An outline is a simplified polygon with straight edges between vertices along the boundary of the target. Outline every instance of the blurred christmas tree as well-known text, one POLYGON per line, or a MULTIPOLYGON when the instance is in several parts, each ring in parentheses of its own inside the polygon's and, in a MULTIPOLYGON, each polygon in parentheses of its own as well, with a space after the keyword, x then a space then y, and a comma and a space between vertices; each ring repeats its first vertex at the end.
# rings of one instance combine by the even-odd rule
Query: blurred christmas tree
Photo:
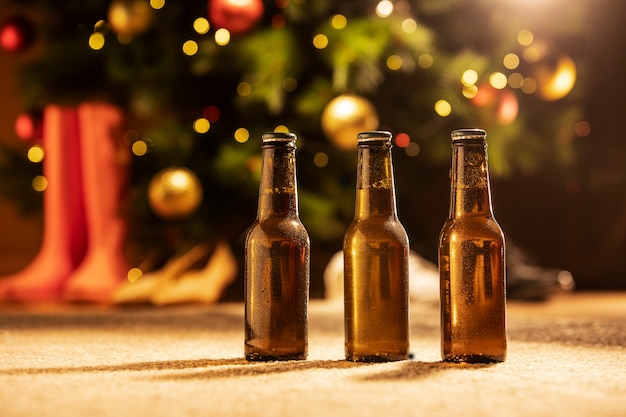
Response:
MULTIPOLYGON (((236 246, 255 215, 260 165, 260 134, 270 130, 288 130, 297 134, 301 216, 313 240, 313 255, 322 258, 340 248, 345 227, 353 216, 356 131, 382 129, 394 132, 400 214, 417 251, 426 252, 446 213, 450 130, 461 127, 481 127, 487 129, 491 169, 495 176, 565 166, 575 160, 575 138, 586 134, 579 103, 580 83, 576 84, 575 44, 583 35, 585 7, 582 1, 553 2, 553 14, 545 10, 541 17, 521 2, 486 0, 364 0, 335 1, 325 0, 173 0, 17 0, 11 6, 15 18, 1 24, 2 38, 10 28, 19 42, 2 42, 3 49, 23 61, 21 89, 27 109, 22 126, 34 125, 47 103, 77 104, 89 100, 106 100, 122 108, 127 118, 126 145, 133 154, 132 173, 122 214, 129 219, 131 256, 136 263, 149 251, 170 254, 199 240, 225 237, 236 246), (436 187, 441 199, 431 203, 429 191, 436 187)), ((2 176, 2 189, 27 208, 38 202, 30 185, 32 165, 5 148, 1 168, 14 174, 2 176)), ((32 129, 25 129, 21 136, 37 147, 32 129)))

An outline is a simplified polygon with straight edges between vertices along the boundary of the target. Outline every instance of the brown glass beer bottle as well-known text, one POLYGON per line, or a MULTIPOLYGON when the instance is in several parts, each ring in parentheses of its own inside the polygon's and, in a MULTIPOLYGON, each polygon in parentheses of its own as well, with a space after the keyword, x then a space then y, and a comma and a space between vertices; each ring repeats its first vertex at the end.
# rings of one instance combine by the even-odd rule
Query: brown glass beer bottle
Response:
POLYGON ((308 335, 307 312, 309 294, 310 246, 308 233, 299 219, 295 162, 296 134, 275 132, 264 134, 262 138, 263 156, 257 218, 248 231, 245 247, 245 357, 251 361, 276 360, 306 360, 308 348, 308 335))
POLYGON ((345 355, 347 360, 369 362, 390 361, 407 359, 409 354, 408 303, 408 258, 409 244, 407 234, 397 216, 391 150, 391 134, 387 132, 363 132, 358 135, 358 161, 356 191, 355 216, 345 235, 343 249, 344 261, 345 341, 345 355))
POLYGON ((486 150, 486 131, 479 129, 454 130, 451 135, 452 143, 451 193, 449 216, 442 229, 439 240, 439 260, 441 303, 442 360, 450 362, 464 362, 477 363, 500 362, 505 360, 507 347, 505 307, 505 242, 503 232, 493 216, 486 150))

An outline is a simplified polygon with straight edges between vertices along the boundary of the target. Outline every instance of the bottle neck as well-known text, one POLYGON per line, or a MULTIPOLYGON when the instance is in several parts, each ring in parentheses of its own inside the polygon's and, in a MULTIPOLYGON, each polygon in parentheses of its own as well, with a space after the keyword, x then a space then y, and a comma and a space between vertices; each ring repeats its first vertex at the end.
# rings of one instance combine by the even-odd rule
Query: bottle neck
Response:
POLYGON ((457 218, 468 215, 492 216, 492 210, 490 185, 487 162, 486 144, 484 140, 479 139, 470 141, 454 142, 452 146, 453 150, 451 176, 450 218, 457 218))
POLYGON ((379 216, 393 218, 397 217, 395 198, 395 191, 392 164, 391 149, 390 142, 382 144, 360 144, 358 150, 358 155, 357 182, 356 187, 357 191, 356 202, 355 218, 362 219, 373 216, 379 216))
POLYGON ((295 167, 295 147, 288 144, 263 145, 263 157, 259 195, 258 214, 258 219, 263 220, 275 216, 298 217, 297 190, 297 185, 295 167))

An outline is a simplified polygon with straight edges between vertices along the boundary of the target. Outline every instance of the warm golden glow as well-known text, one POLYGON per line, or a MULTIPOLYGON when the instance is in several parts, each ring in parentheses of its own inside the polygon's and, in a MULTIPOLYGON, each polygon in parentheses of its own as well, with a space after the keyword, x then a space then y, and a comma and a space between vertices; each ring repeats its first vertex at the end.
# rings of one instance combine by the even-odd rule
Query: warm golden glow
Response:
POLYGON ((182 49, 185 54, 189 56, 191 56, 195 55, 198 51, 198 45, 195 41, 191 40, 187 40, 189 41, 184 42, 182 49))
POLYGON ((319 152, 314 155, 313 162, 316 167, 320 167, 321 168, 327 166, 328 162, 329 162, 329 158, 327 154, 323 152, 319 152))
POLYGON ((463 96, 469 99, 476 97, 478 93, 478 87, 475 85, 470 85, 468 86, 463 86, 462 92, 463 96))
POLYGON ((99 32, 94 32, 89 38, 88 45, 94 50, 99 50, 103 48, 105 43, 105 39, 103 34, 99 32))
POLYGON ((289 133, 289 129, 284 125, 279 125, 274 128, 274 132, 276 132, 289 133))
POLYGON ((529 77, 525 77, 523 81, 521 88, 521 91, 527 94, 531 94, 535 92, 537 88, 537 84, 534 78, 529 77))
POLYGON ((388 68, 394 71, 398 70, 402 67, 403 63, 403 61, 401 57, 397 55, 392 55, 387 58, 387 59, 386 63, 388 68))
POLYGON ((418 65, 422 68, 426 69, 431 67, 432 66, 434 62, 434 58, 429 54, 421 54, 418 59, 418 65))
POLYGON ((514 72, 516 73, 511 73, 508 77, 508 85, 513 88, 517 89, 521 88, 523 83, 524 78, 520 73, 514 72))
POLYGON ((577 73, 575 62, 570 58, 565 56, 559 59, 557 63, 556 68, 552 70, 546 67, 542 67, 536 72, 535 77, 537 81, 537 89, 540 96, 544 99, 550 101, 558 100, 564 97, 570 93, 576 83, 577 73))
POLYGON ((193 26, 194 30, 199 34, 205 34, 209 32, 210 26, 209 22, 206 18, 200 17, 194 20, 193 26))
POLYGON ((527 30, 521 30, 518 34, 517 36, 517 40, 520 45, 526 46, 530 45, 533 41, 534 37, 531 31, 527 30))
POLYGON ((394 7, 392 2, 388 0, 383 0, 378 3, 378 4, 376 8, 376 14, 380 17, 388 17, 393 11, 393 7, 394 7))
POLYGON ((328 45, 328 38, 324 35, 322 34, 318 34, 314 36, 313 40, 313 44, 315 48, 319 49, 323 49, 327 47, 328 45))
POLYGON ((446 117, 450 115, 452 111, 452 108, 449 102, 445 100, 441 99, 436 102, 434 107, 437 114, 442 117, 446 117))
POLYGON ((139 268, 135 267, 129 270, 127 274, 127 278, 131 283, 136 281, 138 279, 143 275, 143 271, 139 268))
POLYGON ((146 142, 142 140, 138 140, 132 144, 131 150, 134 155, 139 156, 144 156, 148 151, 148 146, 146 142))
POLYGON ((220 46, 226 46, 230 41, 230 33, 227 29, 223 28, 219 28, 215 33, 215 42, 220 46))
POLYGON ((235 131, 234 136, 235 140, 240 143, 244 143, 248 141, 250 135, 248 130, 242 127, 243 128, 239 128, 235 131))
POLYGON ((461 78, 461 81, 463 85, 468 86, 474 85, 478 80, 478 75, 476 71, 472 69, 467 69, 463 74, 461 78))
POLYGON ((519 66, 520 62, 519 56, 513 53, 508 53, 503 59, 503 65, 508 69, 515 69, 519 66))
POLYGON ((506 87, 508 81, 506 75, 500 72, 495 72, 490 75, 489 80, 489 84, 496 89, 502 89, 506 87))
POLYGON ((34 177, 32 182, 32 186, 35 191, 42 192, 46 189, 48 185, 48 181, 47 180, 44 176, 40 175, 34 177))
POLYGON ((341 29, 345 28, 347 24, 347 20, 345 16, 340 14, 335 14, 331 19, 331 26, 336 29, 341 29))
POLYGON ((249 95, 252 91, 252 86, 250 83, 246 82, 242 82, 238 84, 237 88, 237 92, 239 96, 245 97, 249 95))
POLYGON ((580 121, 575 124, 574 128, 574 132, 577 136, 582 137, 587 137, 591 132, 591 127, 588 121, 580 121))
POLYGON ((402 31, 408 34, 414 33, 417 29, 417 23, 414 19, 408 18, 404 20, 403 20, 401 25, 402 31))
POLYGON ((420 153, 421 149, 418 143, 414 142, 410 142, 405 149, 405 152, 407 156, 411 157, 415 157, 420 153))
POLYGON ((205 118, 200 118, 196 120, 195 120, 193 124, 193 128, 195 132, 202 134, 206 133, 209 131, 210 127, 210 122, 205 118))
POLYGON ((34 163, 38 163, 42 162, 45 156, 45 153, 43 147, 39 145, 34 145, 28 150, 27 155, 28 160, 34 163))
POLYGON ((165 0, 150 0, 150 6, 154 9, 158 10, 164 7, 165 5, 165 0))

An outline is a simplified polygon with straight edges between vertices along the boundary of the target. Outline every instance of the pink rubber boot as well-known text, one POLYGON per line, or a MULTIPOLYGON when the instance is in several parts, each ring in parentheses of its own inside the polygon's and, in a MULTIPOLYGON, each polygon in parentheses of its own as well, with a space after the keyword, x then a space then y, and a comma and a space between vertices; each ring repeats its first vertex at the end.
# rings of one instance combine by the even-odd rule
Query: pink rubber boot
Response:
POLYGON ((43 163, 43 173, 48 181, 48 185, 43 194, 43 236, 39 252, 27 267, 15 274, 0 279, 0 299, 18 301, 31 301, 35 302, 56 300, 60 297, 63 285, 84 257, 87 239, 81 175, 81 161, 78 113, 75 109, 49 105, 44 112, 44 131, 42 143, 46 154, 43 163))
POLYGON ((78 109, 80 125, 83 192, 88 234, 87 252, 82 263, 71 276, 64 289, 63 298, 69 301, 106 302, 110 301, 112 293, 126 280, 128 266, 124 255, 125 221, 120 217, 119 208, 126 182, 129 153, 122 148, 122 113, 114 106, 103 103, 84 103, 78 109))

